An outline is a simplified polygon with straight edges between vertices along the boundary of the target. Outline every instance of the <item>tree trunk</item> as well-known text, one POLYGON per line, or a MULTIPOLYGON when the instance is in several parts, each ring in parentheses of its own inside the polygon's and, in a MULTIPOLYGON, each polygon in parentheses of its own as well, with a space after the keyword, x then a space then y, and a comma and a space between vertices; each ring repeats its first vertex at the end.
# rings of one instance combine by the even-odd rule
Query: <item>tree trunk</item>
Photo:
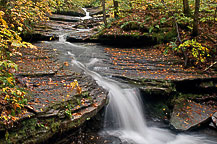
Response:
POLYGON ((217 6, 215 9, 214 20, 214 25, 216 21, 215 19, 217 18, 217 6))
POLYGON ((117 18, 118 18, 118 1, 114 0, 113 0, 114 8, 114 17, 117 18))
POLYGON ((183 0, 183 12, 185 16, 190 17, 191 16, 189 4, 188 0, 183 0))
POLYGON ((197 36, 199 33, 198 29, 199 15, 200 4, 200 0, 195 0, 195 10, 194 15, 193 30, 193 34, 192 32, 193 36, 197 36))
POLYGON ((105 1, 106 0, 102 0, 103 14, 103 20, 106 27, 107 25, 106 14, 105 1))
POLYGON ((127 1, 130 3, 128 3, 130 8, 132 9, 132 0, 127 1))

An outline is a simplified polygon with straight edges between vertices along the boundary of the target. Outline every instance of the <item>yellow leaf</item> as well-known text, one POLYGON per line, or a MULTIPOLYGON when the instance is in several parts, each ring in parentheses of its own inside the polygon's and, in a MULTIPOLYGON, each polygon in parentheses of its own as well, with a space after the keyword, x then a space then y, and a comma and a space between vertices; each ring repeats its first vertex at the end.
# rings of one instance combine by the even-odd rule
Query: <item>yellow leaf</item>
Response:
POLYGON ((78 85, 78 81, 76 80, 74 80, 74 82, 76 85, 77 87, 78 85))
POLYGON ((1 16, 5 14, 3 11, 0 11, 0 14, 1 16))
POLYGON ((64 65, 68 67, 69 66, 68 62, 64 62, 64 65))
POLYGON ((78 86, 77 89, 77 93, 80 94, 81 94, 82 90, 82 88, 78 86))
POLYGON ((13 85, 13 79, 14 78, 10 77, 6 79, 8 80, 7 81, 11 84, 13 85))
POLYGON ((75 84, 73 81, 71 84, 70 82, 70 86, 73 88, 71 89, 74 89, 76 85, 75 84))
POLYGON ((19 32, 20 31, 23 31, 22 27, 18 27, 19 32))
POLYGON ((23 93, 19 90, 17 90, 17 94, 21 96, 22 94, 23 93))

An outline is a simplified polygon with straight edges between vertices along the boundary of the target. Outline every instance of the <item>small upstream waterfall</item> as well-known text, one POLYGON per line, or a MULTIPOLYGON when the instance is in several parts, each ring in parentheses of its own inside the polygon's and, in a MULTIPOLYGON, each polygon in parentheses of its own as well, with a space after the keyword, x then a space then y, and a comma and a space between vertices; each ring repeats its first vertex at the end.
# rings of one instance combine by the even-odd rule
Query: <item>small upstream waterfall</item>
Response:
POLYGON ((85 17, 81 17, 82 20, 84 20, 92 18, 90 15, 90 14, 87 10, 86 8, 81 8, 85 11, 86 15, 85 17))
MULTIPOLYGON (((217 144, 200 136, 186 135, 181 134, 177 135, 172 133, 168 130, 166 130, 154 127, 147 127, 144 117, 143 112, 142 106, 140 98, 140 94, 138 90, 134 88, 130 88, 128 85, 120 83, 116 81, 103 77, 97 73, 88 69, 85 65, 76 60, 72 60, 72 64, 77 66, 83 70, 89 75, 90 75, 96 80, 98 84, 104 88, 109 91, 109 98, 110 100, 106 110, 106 117, 105 121, 111 121, 115 124, 111 127, 105 127, 104 133, 118 137, 124 142, 131 144, 200 144, 217 144)), ((74 55, 69 52, 67 53, 72 56, 74 55)))
POLYGON ((198 135, 174 134, 168 130, 155 127, 147 127, 146 123, 139 91, 135 88, 129 86, 129 85, 118 82, 108 78, 104 77, 97 73, 88 69, 94 66, 94 64, 102 60, 95 58, 89 58, 89 62, 83 64, 75 59, 81 57, 77 54, 83 55, 81 54, 86 52, 89 48, 82 46, 77 45, 72 43, 66 42, 66 35, 61 35, 58 42, 47 42, 59 47, 62 51, 67 52, 67 55, 70 55, 69 59, 73 58, 71 62, 72 65, 77 67, 83 70, 87 74, 93 77, 97 82, 101 86, 109 92, 109 103, 106 109, 106 114, 105 121, 108 121, 112 123, 112 125, 106 125, 105 123, 105 128, 101 135, 112 135, 120 138, 123 143, 128 144, 217 144, 217 142, 209 140, 205 137, 199 136, 198 135), (76 53, 78 49, 83 52, 76 53))

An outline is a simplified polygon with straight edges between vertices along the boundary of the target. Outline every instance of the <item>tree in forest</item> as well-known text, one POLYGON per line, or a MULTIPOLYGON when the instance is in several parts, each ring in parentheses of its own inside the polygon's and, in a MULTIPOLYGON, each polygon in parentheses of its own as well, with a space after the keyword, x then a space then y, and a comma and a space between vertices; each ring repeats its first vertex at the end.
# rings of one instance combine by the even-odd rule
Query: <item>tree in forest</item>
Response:
POLYGON ((191 15, 189 4, 188 0, 183 0, 183 14, 184 12, 185 16, 190 17, 191 15))
POLYGON ((114 0, 113 0, 114 8, 114 17, 117 18, 118 18, 118 1, 114 0))
POLYGON ((195 10, 194 14, 193 29, 193 34, 192 32, 193 36, 197 36, 199 33, 198 29, 199 17, 200 2, 200 0, 195 0, 195 10))
POLYGON ((105 1, 106 0, 102 0, 103 14, 103 20, 106 27, 107 25, 106 14, 105 1))

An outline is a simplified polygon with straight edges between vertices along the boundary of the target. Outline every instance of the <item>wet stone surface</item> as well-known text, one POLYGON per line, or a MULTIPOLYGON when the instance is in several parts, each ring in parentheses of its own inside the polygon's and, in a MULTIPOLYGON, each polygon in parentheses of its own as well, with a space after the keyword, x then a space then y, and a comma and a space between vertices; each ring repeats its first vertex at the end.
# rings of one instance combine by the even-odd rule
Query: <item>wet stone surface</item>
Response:
MULTIPOLYGON (((157 94, 170 93, 172 86, 164 86, 161 82, 155 85, 151 81, 147 86, 143 80, 164 80, 177 80, 202 78, 216 78, 217 74, 213 73, 209 74, 196 72, 193 68, 184 69, 178 58, 171 55, 163 55, 163 51, 151 47, 149 48, 144 47, 136 48, 115 48, 93 43, 78 43, 74 44, 65 42, 65 38, 69 41, 83 42, 85 39, 94 34, 94 32, 85 29, 81 30, 75 29, 81 27, 88 28, 89 23, 77 22, 71 22, 72 18, 64 16, 65 20, 61 19, 57 20, 51 20, 46 27, 38 27, 36 33, 39 33, 50 40, 59 38, 61 41, 46 42, 35 44, 44 48, 34 49, 25 49, 23 56, 15 61, 20 67, 17 77, 21 84, 27 88, 31 96, 28 103, 25 107, 27 111, 22 118, 26 118, 39 124, 39 131, 27 131, 23 126, 24 131, 17 133, 30 133, 26 139, 36 136, 36 140, 52 137, 54 133, 57 133, 77 127, 96 114, 106 103, 106 98, 107 92, 97 85, 93 79, 85 75, 79 70, 74 67, 70 64, 72 57, 65 56, 67 52, 72 52, 78 60, 85 64, 88 68, 108 77, 114 77, 122 79, 127 79, 126 81, 133 80, 146 87, 141 87, 145 91, 152 92, 157 94), (72 89, 69 85, 77 79, 79 85, 82 89, 80 96, 76 88, 72 89), (40 119, 49 119, 52 117, 51 123, 40 119), (54 124, 54 128, 48 129, 46 128, 54 124), (71 105, 70 109, 67 105, 71 105), (65 113, 70 111, 70 113, 65 113)), ((201 122, 211 121, 211 116, 216 111, 206 106, 191 101, 186 103, 180 107, 175 106, 172 116, 171 121, 175 128, 181 130, 187 130, 199 126, 201 122)), ((90 138, 94 142, 101 142, 108 143, 120 140, 113 138, 106 139, 95 136, 92 139, 91 135, 88 139, 71 140, 76 143, 82 141, 88 143, 90 138)), ((26 140, 21 137, 16 137, 11 140, 26 140)), ((85 133, 82 135, 85 137, 85 133)))
MULTIPOLYGON (((103 88, 99 87, 92 77, 88 76, 81 71, 76 71, 69 63, 72 58, 63 59, 59 59, 60 55, 65 55, 53 47, 39 47, 37 48, 25 48, 25 51, 22 56, 18 58, 16 57, 13 58, 16 63, 19 67, 19 70, 16 74, 16 78, 19 82, 21 86, 25 88, 28 94, 28 102, 24 107, 25 111, 14 123, 14 125, 8 128, 9 138, 10 141, 16 143, 39 143, 47 140, 52 137, 57 133, 67 131, 81 126, 86 120, 91 118, 96 115, 98 111, 102 109, 106 105, 107 97, 107 93, 103 88)), ((6 142, 4 138, 0 139, 0 143, 6 142)), ((1 132, 5 132, 2 128, 1 132)), ((22 48, 20 51, 24 51, 22 48)))
POLYGON ((215 77, 217 76, 214 72, 213 74, 199 73, 190 68, 188 69, 184 69, 182 63, 180 63, 178 57, 175 57, 171 55, 164 55, 163 52, 157 49, 152 48, 136 49, 128 48, 130 49, 109 48, 105 48, 105 52, 110 55, 110 58, 112 62, 112 67, 110 68, 108 73, 112 73, 114 75, 118 75, 131 78, 155 79, 174 80, 188 79, 199 78, 215 77))
POLYGON ((179 105, 175 105, 175 107, 171 116, 170 122, 175 128, 175 129, 183 131, 192 129, 201 125, 205 123, 210 123, 211 121, 211 117, 216 111, 216 109, 212 109, 212 108, 206 105, 202 105, 189 100, 179 105))
POLYGON ((52 14, 50 17, 51 20, 61 21, 72 22, 78 22, 80 20, 78 16, 77 18, 75 17, 69 16, 56 14, 52 14))
POLYGON ((215 128, 217 128, 217 112, 215 112, 212 117, 212 121, 215 128))

